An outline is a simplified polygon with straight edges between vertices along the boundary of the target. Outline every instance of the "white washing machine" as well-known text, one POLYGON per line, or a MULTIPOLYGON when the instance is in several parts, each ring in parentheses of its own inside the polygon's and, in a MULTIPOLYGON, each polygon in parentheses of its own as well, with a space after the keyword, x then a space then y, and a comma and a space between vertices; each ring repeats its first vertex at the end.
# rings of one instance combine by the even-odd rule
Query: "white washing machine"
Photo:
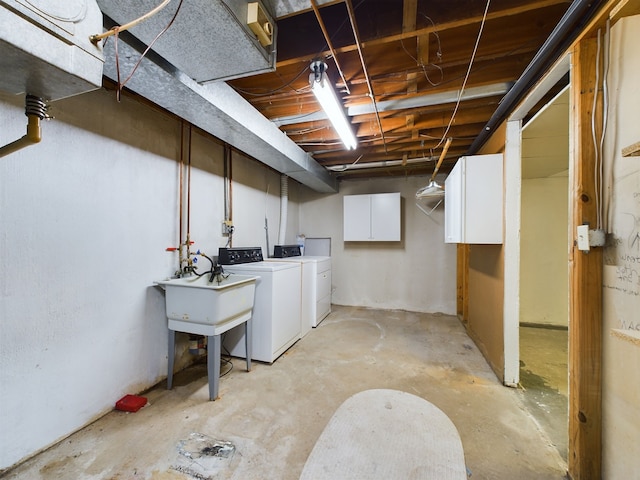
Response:
MULTIPOLYGON (((219 250, 218 262, 222 265, 225 272, 257 276, 252 322, 252 359, 269 363, 273 362, 300 338, 301 267, 300 263, 276 263, 263 261, 260 247, 253 248, 228 248, 219 250)), ((246 358, 244 335, 244 328, 233 328, 226 333, 223 342, 224 347, 232 356, 246 358)))
POLYGON ((307 334, 313 327, 317 327, 322 320, 328 316, 331 311, 331 256, 300 256, 300 249, 298 245, 282 246, 276 245, 274 249, 274 258, 267 259, 268 262, 297 263, 301 265, 301 337, 307 334))

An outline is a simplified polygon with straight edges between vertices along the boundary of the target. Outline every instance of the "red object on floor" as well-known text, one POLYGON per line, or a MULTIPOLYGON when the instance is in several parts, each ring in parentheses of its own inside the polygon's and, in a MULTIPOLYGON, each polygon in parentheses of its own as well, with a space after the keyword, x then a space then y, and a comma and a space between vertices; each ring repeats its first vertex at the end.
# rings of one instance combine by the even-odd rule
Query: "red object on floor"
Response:
POLYGON ((129 412, 136 412, 140 409, 147 404, 147 398, 139 396, 127 394, 115 403, 116 409, 129 412))

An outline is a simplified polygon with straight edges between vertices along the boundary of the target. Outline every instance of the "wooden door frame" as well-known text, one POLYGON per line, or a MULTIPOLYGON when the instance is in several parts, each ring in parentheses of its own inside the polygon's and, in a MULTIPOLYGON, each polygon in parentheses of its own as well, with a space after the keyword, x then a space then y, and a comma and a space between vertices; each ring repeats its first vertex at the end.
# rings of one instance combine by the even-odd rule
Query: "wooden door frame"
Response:
MULTIPOLYGON (((568 474, 571 479, 600 479, 602 464, 602 395, 601 380, 602 358, 602 281, 603 265, 601 248, 596 248, 587 253, 579 251, 576 246, 577 226, 587 224, 595 225, 596 221, 594 169, 595 157, 591 132, 591 112, 595 87, 595 39, 584 37, 572 47, 571 52, 560 60, 522 103, 510 118, 507 127, 507 161, 516 162, 510 155, 509 139, 519 134, 521 121, 535 102, 568 71, 570 72, 571 98, 569 192, 569 233, 568 258, 569 280, 569 348, 568 371, 569 375, 568 436, 568 474)), ((515 245, 519 240, 520 227, 518 214, 512 211, 510 217, 517 217, 517 221, 505 219, 509 232, 505 238, 505 373, 508 367, 507 355, 513 356, 514 345, 508 345, 507 332, 511 332, 512 342, 519 315, 519 269, 508 265, 510 259, 519 263, 519 250, 515 245), (518 257, 513 260, 516 250, 518 257)), ((520 191, 513 176, 520 170, 514 169, 513 175, 506 179, 506 189, 515 193, 520 191)), ((519 153, 520 149, 512 147, 513 151, 519 153)))
MULTIPOLYGON (((569 419, 568 477, 573 480, 600 479, 602 475, 602 408, 603 272, 603 248, 595 247, 587 253, 578 250, 576 245, 577 225, 596 225, 595 186, 594 178, 595 154, 591 131, 591 112, 594 96, 598 91, 595 80, 596 31, 605 25, 611 14, 615 20, 623 16, 639 13, 638 3, 625 0, 609 0, 601 9, 598 14, 584 29, 565 54, 522 102, 508 121, 518 122, 524 118, 523 109, 528 113, 536 99, 534 94, 545 81, 554 84, 554 67, 563 62, 571 61, 571 106, 569 202, 569 307, 569 419)), ((516 274, 520 269, 507 267, 512 260, 508 249, 513 247, 514 238, 519 238, 519 224, 509 223, 505 217, 507 227, 512 232, 505 232, 505 270, 504 281, 512 293, 516 274)), ((458 281, 462 291, 458 293, 458 312, 462 311, 463 319, 467 319, 466 302, 468 295, 468 246, 466 250, 458 249, 459 259, 463 266, 458 268, 458 281)), ((505 288, 504 322, 513 321, 519 311, 519 300, 508 296, 505 288)), ((513 333, 513 324, 504 331, 513 333)), ((507 191, 515 186, 506 184, 507 191)))

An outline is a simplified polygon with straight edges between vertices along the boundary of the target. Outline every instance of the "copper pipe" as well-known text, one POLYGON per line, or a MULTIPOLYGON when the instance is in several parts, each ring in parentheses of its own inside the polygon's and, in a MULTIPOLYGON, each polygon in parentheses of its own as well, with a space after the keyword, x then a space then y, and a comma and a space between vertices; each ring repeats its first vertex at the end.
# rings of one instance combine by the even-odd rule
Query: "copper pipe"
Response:
POLYGON ((35 115, 28 115, 27 133, 19 139, 0 148, 0 157, 8 155, 28 146, 41 142, 41 137, 40 118, 35 115))
POLYGON ((120 32, 125 31, 133 27, 154 15, 164 8, 171 0, 164 0, 161 4, 142 16, 124 25, 115 27, 101 34, 95 34, 88 37, 93 44, 97 44, 101 40, 115 34, 116 32, 120 32))
POLYGON ((27 129, 26 133, 23 137, 0 148, 0 158, 8 155, 28 146, 41 142, 41 120, 47 116, 46 112, 47 108, 45 103, 41 98, 28 94, 25 98, 25 114, 28 118, 27 129))
POLYGON ((380 131, 385 153, 388 153, 386 142, 375 97, 370 79, 368 73, 362 50, 355 18, 355 14, 351 0, 345 0, 354 36, 354 38, 358 51, 366 81, 369 90, 369 94, 373 104, 378 125, 380 131))
POLYGON ((347 95, 351 93, 346 80, 344 76, 343 72, 339 64, 337 56, 330 39, 324 23, 322 19, 317 5, 315 0, 311 0, 311 4, 328 46, 337 69, 341 77, 347 92, 347 95))
POLYGON ((187 150, 188 154, 187 159, 188 164, 187 171, 187 231, 186 235, 187 261, 190 266, 191 262, 190 255, 191 257, 190 247, 191 243, 190 232, 190 211, 191 189, 191 150, 192 142, 191 138, 192 134, 192 125, 190 122, 188 125, 188 139, 187 150))
POLYGON ((178 272, 182 272, 183 254, 183 179, 184 157, 184 138, 185 122, 181 118, 180 123, 181 128, 180 147, 179 170, 179 238, 178 247, 179 261, 178 272))

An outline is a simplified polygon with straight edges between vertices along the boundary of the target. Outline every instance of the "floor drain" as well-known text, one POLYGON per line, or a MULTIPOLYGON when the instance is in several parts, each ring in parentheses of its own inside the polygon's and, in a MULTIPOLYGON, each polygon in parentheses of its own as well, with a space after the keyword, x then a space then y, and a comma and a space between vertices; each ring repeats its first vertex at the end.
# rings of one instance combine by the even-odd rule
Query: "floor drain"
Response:
POLYGON ((222 441, 200 433, 191 433, 188 439, 180 440, 177 445, 179 454, 176 463, 172 465, 172 469, 190 476, 198 480, 207 480, 213 478, 223 468, 228 464, 235 451, 235 447, 233 443, 226 441, 222 441))

